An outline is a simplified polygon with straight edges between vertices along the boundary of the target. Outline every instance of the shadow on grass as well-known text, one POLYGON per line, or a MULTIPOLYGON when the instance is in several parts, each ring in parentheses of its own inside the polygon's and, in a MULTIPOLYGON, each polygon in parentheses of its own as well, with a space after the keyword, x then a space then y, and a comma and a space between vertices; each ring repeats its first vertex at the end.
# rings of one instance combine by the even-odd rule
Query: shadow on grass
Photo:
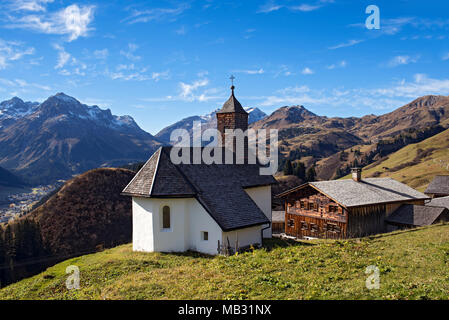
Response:
POLYGON ((300 241, 302 240, 284 239, 276 238, 272 238, 270 239, 264 239, 264 241, 263 248, 264 248, 268 251, 270 251, 276 248, 284 248, 292 246, 315 246, 318 244, 310 242, 306 240, 300 241))
POLYGON ((204 258, 211 259, 215 257, 215 255, 211 255, 194 251, 190 250, 189 250, 185 252, 161 252, 159 253, 163 256, 174 256, 183 257, 200 258, 204 258))

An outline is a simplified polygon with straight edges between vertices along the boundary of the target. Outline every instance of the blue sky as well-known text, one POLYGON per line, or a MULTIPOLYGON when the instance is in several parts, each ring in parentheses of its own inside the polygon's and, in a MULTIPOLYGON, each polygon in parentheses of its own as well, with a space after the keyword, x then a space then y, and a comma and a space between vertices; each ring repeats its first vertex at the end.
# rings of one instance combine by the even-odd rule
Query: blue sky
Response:
POLYGON ((386 113, 424 94, 449 94, 449 3, 445 1, 367 1, 333 0, 214 1, 122 1, 2 0, 0 6, 0 100, 18 96, 25 100, 40 101, 58 92, 64 92, 89 105, 96 104, 118 115, 130 114, 142 128, 154 134, 165 126, 190 115, 207 113, 221 106, 229 95, 230 75, 235 74, 236 95, 244 106, 257 107, 269 113, 281 106, 301 104, 317 114, 331 116, 357 116, 386 113), (365 8, 372 3, 380 8, 380 30, 367 30, 365 8))

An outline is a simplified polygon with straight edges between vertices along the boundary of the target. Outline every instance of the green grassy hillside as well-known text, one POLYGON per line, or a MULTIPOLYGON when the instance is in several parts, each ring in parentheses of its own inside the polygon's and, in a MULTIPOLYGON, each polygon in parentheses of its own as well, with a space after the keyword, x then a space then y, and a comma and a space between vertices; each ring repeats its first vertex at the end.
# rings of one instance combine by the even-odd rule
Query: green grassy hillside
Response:
POLYGON ((0 290, 0 299, 449 299, 449 225, 437 225, 431 227, 399 232, 358 240, 341 241, 317 240, 306 242, 287 242, 279 240, 271 240, 266 248, 230 257, 213 257, 196 254, 140 253, 132 252, 132 245, 125 245, 94 254, 73 258, 48 269, 43 273, 11 285, 0 290), (65 283, 67 276, 65 270, 68 265, 77 265, 80 271, 80 290, 66 290, 65 283), (380 289, 368 290, 365 286, 366 276, 365 271, 368 265, 376 265, 380 270, 380 289))
MULTIPOLYGON (((371 164, 363 169, 363 177, 390 177, 402 182, 420 191, 424 191, 427 186, 435 175, 449 175, 449 129, 444 131, 421 142, 415 144, 411 144, 388 156, 381 161, 371 164)), ((348 176, 342 178, 349 178, 348 176)))

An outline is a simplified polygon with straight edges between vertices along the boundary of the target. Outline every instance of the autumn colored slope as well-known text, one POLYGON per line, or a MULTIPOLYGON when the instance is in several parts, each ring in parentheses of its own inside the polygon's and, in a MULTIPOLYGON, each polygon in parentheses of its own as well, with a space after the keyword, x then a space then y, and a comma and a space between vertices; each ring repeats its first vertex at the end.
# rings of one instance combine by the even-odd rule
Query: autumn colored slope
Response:
POLYGON ((435 175, 449 175, 449 129, 444 131, 421 142, 409 145, 370 165, 364 167, 362 177, 391 177, 423 192, 435 175))

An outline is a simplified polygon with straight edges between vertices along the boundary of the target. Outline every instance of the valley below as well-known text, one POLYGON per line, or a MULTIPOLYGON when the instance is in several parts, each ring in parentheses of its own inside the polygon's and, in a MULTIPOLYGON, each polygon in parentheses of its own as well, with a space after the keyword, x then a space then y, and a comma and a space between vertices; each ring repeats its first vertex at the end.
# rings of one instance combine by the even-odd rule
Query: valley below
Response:
POLYGON ((44 198, 60 187, 65 182, 64 180, 60 180, 52 184, 46 185, 41 185, 34 187, 24 187, 20 188, 16 187, 0 187, 0 223, 5 223, 12 219, 13 219, 27 213, 32 210, 32 208, 44 198))

